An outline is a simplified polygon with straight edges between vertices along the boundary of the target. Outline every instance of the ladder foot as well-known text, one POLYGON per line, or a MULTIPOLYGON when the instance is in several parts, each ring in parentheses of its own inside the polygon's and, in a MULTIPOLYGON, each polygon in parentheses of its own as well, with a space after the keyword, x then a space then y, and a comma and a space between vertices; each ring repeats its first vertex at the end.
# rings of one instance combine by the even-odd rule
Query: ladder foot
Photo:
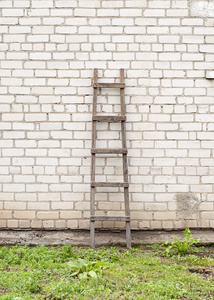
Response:
POLYGON ((95 246, 95 222, 91 222, 90 234, 91 242, 91 248, 93 248, 94 250, 95 246))
POLYGON ((126 222, 126 234, 127 244, 127 248, 131 248, 131 235, 130 222, 126 222))

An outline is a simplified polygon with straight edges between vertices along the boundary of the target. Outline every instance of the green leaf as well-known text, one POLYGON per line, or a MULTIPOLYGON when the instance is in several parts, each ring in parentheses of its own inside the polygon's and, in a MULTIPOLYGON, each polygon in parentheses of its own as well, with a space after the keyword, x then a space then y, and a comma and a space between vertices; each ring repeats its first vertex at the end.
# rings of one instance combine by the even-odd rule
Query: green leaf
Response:
POLYGON ((72 277, 76 276, 79 272, 79 271, 75 272, 71 274, 72 277))
POLYGON ((91 266, 92 266, 97 264, 96 260, 95 262, 89 262, 88 265, 91 266))
POLYGON ((167 247, 173 243, 167 241, 162 244, 164 247, 167 247))
POLYGON ((86 279, 87 277, 87 272, 82 272, 84 273, 79 274, 79 278, 82 279, 86 279))
POLYGON ((79 262, 77 261, 71 261, 67 263, 70 267, 75 268, 80 268, 81 266, 79 262))
POLYGON ((97 262, 96 263, 93 267, 94 270, 96 270, 103 266, 105 264, 103 263, 102 263, 99 261, 97 262))
POLYGON ((88 273, 92 278, 97 278, 97 275, 93 270, 88 273))
POLYGON ((187 228, 183 231, 184 236, 187 236, 188 234, 192 235, 190 230, 191 229, 187 228))
POLYGON ((88 264, 82 259, 78 258, 78 261, 80 265, 80 267, 87 266, 88 264))

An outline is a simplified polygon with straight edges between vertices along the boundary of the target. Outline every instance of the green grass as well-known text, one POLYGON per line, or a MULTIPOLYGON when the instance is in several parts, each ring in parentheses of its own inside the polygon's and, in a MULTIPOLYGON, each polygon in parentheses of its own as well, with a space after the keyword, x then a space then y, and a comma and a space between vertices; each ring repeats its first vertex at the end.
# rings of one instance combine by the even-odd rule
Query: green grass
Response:
POLYGON ((157 245, 139 245, 128 250, 122 247, 97 247, 94 251, 91 248, 66 245, 64 246, 51 247, 39 246, 35 247, 23 246, 5 246, 0 248, 0 299, 7 300, 20 300, 24 299, 28 300, 86 299, 128 299, 126 300, 147 299, 151 300, 174 299, 214 299, 214 247, 196 247, 188 254, 184 256, 173 255, 166 257, 164 248, 157 245), (96 270, 97 278, 92 278, 88 277, 84 279, 72 275, 73 271, 69 266, 68 262, 77 260, 80 258, 87 262, 101 261, 103 265, 100 269, 96 270))

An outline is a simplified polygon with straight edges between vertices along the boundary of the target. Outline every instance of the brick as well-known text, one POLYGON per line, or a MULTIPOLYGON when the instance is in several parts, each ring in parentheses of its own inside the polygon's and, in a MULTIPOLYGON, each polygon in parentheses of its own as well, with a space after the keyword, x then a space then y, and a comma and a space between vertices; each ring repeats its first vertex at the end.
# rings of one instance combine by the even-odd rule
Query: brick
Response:
POLYGON ((55 220, 59 218, 59 212, 44 212, 40 211, 42 212, 37 212, 37 218, 40 220, 55 220))
POLYGON ((57 159, 55 158, 37 158, 36 160, 36 164, 39 165, 57 165, 57 159))
POLYGON ((71 229, 75 229, 73 228, 77 229, 78 227, 78 221, 76 220, 68 220, 67 223, 67 228, 71 229))
POLYGON ((34 0, 32 4, 32 8, 49 8, 53 7, 53 0, 50 0, 46 1, 48 0, 38 1, 34 0))
POLYGON ((176 213, 174 212, 154 212, 154 219, 157 220, 174 220, 176 217, 176 213))
POLYGON ((159 221, 151 221, 151 228, 153 229, 157 229, 162 228, 162 223, 159 221))
POLYGON ((57 0, 55 4, 56 7, 58 8, 71 7, 73 8, 77 6, 77 2, 76 0, 68 1, 70 2, 63 0, 57 0))
POLYGON ((201 218, 204 220, 213 220, 214 213, 212 212, 201 212, 201 218))
POLYGON ((162 203, 146 203, 145 205, 145 209, 148 211, 165 211, 167 208, 166 204, 162 203))
POLYGON ((25 211, 26 209, 26 203, 24 202, 16 202, 12 201, 14 202, 5 201, 4 204, 4 208, 7 210, 12 210, 25 211))
POLYGON ((30 55, 30 59, 35 60, 47 60, 51 58, 51 54, 50 53, 38 52, 36 53, 31 53, 30 55))
POLYGON ((43 224, 42 228, 43 227, 46 229, 54 229, 55 227, 55 222, 52 220, 48 220, 50 221, 42 221, 42 226, 43 224))
POLYGON ((16 9, 11 8, 13 9, 10 8, 6 9, 8 8, 3 8, 2 11, 2 16, 9 17, 13 17, 15 16, 20 17, 24 16, 24 10, 22 9, 14 8, 16 9))
POLYGON ((10 106, 7 104, 0 104, 0 112, 10 112, 10 106))
POLYGON ((97 12, 97 16, 100 17, 110 17, 119 16, 119 10, 114 8, 115 9, 110 9, 104 8, 106 9, 98 9, 97 12))
MULTIPOLYGON (((85 17, 83 16, 87 17, 91 17, 95 16, 96 12, 96 10, 94 9, 89 8, 87 9, 80 8, 76 8, 74 12, 74 16, 85 17)), ((97 13, 98 15, 99 16, 100 11, 99 9, 97 13)))
POLYGON ((150 212, 132 212, 132 218, 138 220, 152 220, 153 218, 153 214, 150 212))
POLYGON ((69 219, 75 219, 73 220, 77 219, 80 219, 82 217, 82 213, 78 211, 70 210, 72 211, 65 210, 67 211, 61 211, 60 213, 60 217, 63 219, 67 219, 71 220, 69 219))
POLYGON ((167 17, 187 17, 188 15, 188 11, 189 13, 188 9, 171 9, 167 10, 167 17))
POLYGON ((103 7, 108 7, 106 8, 111 7, 117 8, 118 7, 123 7, 124 5, 123 1, 117 1, 115 4, 115 1, 103 1, 102 4, 103 7))
POLYGON ((25 119, 27 122, 36 122, 34 121, 38 122, 41 121, 45 121, 47 120, 47 116, 48 115, 39 113, 37 114, 26 114, 25 119))
POLYGON ((71 191, 71 186, 68 184, 51 184, 50 187, 50 191, 55 192, 62 192, 71 191))
POLYGON ((60 210, 62 214, 62 210, 67 210, 65 211, 73 209, 73 203, 71 202, 54 202, 52 203, 51 204, 51 209, 54 210, 60 210))
POLYGON ((173 221, 163 221, 162 224, 163 229, 173 229, 174 226, 173 221))
POLYGON ((145 17, 164 17, 165 15, 165 10, 163 9, 145 9, 144 14, 145 17))
POLYGON ((176 178, 173 176, 156 176, 154 179, 154 183, 161 184, 175 184, 176 182, 176 178))
POLYGON ((10 228, 18 228, 19 226, 18 220, 7 220, 7 227, 10 228))
POLYGON ((26 219, 30 220, 35 218, 35 212, 27 212, 15 211, 13 215, 14 218, 17 219, 22 219, 20 220, 26 219))

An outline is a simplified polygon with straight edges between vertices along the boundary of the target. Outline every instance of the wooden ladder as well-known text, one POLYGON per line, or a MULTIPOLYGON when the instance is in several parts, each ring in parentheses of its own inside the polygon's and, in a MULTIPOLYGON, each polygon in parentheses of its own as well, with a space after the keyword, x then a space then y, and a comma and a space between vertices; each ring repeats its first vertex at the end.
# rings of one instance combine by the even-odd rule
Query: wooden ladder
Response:
POLYGON ((126 221, 126 230, 127 248, 131 248, 131 239, 130 220, 129 197, 128 169, 127 158, 126 133, 126 127, 125 123, 126 119, 125 112, 125 94, 124 71, 122 68, 120 71, 120 83, 98 83, 98 69, 94 69, 93 88, 93 104, 92 127, 92 138, 91 161, 91 184, 90 207, 90 211, 91 215, 90 219, 91 227, 91 247, 94 248, 95 246, 95 221, 126 221), (124 193, 125 215, 124 217, 97 216, 95 216, 95 192, 97 187, 113 187, 124 188, 124 193), (95 182, 95 158, 96 154, 111 154, 122 154, 123 164, 123 176, 124 182, 95 182), (121 123, 122 148, 96 148, 96 122, 121 123), (97 88, 120 88, 120 96, 121 116, 104 115, 97 115, 97 88))

